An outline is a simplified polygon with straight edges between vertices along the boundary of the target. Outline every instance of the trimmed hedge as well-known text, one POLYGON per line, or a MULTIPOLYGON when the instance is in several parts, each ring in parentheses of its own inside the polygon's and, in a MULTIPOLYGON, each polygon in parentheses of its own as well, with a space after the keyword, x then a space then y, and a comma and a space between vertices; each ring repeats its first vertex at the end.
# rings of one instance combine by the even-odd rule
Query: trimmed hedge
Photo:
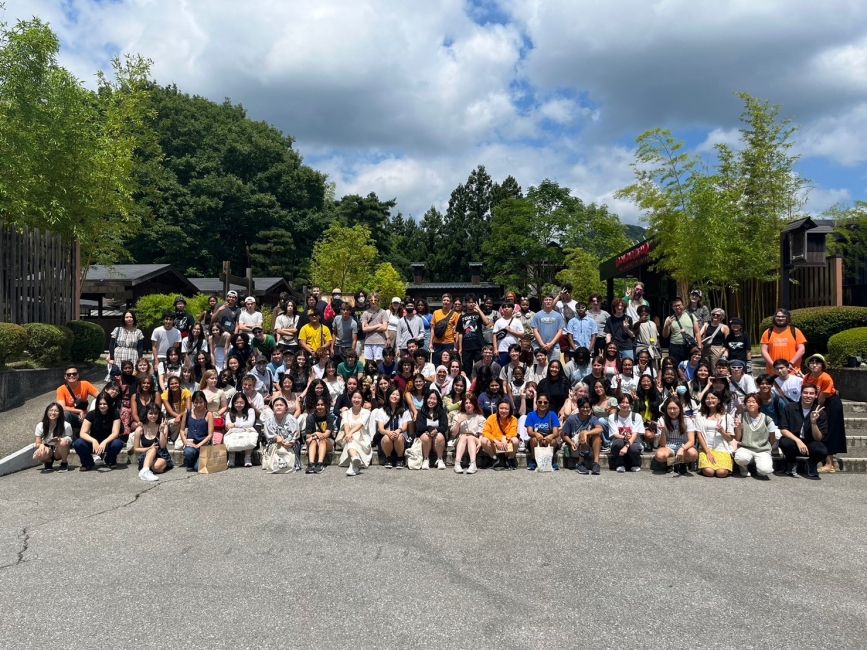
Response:
MULTIPOLYGON (((807 339, 807 354, 814 353, 825 353, 828 349, 828 342, 830 337, 845 330, 867 326, 867 307, 843 306, 845 307, 823 307, 807 308, 792 310, 792 324, 801 329, 807 339)), ((760 325, 761 334, 771 326, 773 314, 763 320, 760 325)))
POLYGON ((7 361, 21 354, 24 350, 27 344, 28 337, 27 332, 22 326, 12 323, 0 322, 0 367, 7 361))
POLYGON ((73 333, 67 328, 63 328, 53 325, 41 323, 28 323, 23 326, 27 336, 26 343, 26 349, 31 358, 42 366, 51 367, 70 358, 70 352, 73 341, 73 333))
POLYGON ((830 337, 828 341, 828 355, 827 359, 829 366, 840 368, 841 367, 846 367, 850 357, 859 357, 863 360, 867 359, 867 327, 859 327, 840 332, 830 337))
POLYGON ((104 330, 96 323, 78 320, 68 322, 66 326, 71 331, 73 338, 71 349, 71 359, 77 362, 94 361, 106 350, 106 338, 104 330))

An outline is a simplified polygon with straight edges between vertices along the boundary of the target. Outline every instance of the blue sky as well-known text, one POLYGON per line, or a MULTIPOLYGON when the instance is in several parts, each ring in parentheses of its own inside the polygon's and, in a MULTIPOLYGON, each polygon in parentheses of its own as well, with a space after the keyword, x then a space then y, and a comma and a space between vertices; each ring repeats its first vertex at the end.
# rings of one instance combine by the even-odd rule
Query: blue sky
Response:
POLYGON ((226 97, 246 105, 252 117, 269 121, 293 137, 308 163, 328 173, 340 194, 376 192, 382 199, 396 198, 400 211, 420 217, 429 206, 444 207, 451 191, 477 164, 484 164, 497 181, 512 173, 524 188, 549 177, 571 188, 581 199, 606 203, 628 223, 641 218, 635 206, 612 195, 632 180, 633 139, 652 127, 669 127, 697 153, 710 154, 714 142, 737 143, 740 89, 780 105, 782 114, 795 121, 799 172, 813 182, 803 210, 814 215, 836 203, 864 199, 867 192, 867 24, 867 3, 762 0, 721 2, 623 0, 610 3, 569 0, 483 0, 410 3, 393 0, 320 0, 311 3, 289 0, 7 0, 6 21, 37 15, 49 21, 62 39, 61 62, 89 84, 116 52, 137 52, 152 59, 155 80, 219 101, 226 97))

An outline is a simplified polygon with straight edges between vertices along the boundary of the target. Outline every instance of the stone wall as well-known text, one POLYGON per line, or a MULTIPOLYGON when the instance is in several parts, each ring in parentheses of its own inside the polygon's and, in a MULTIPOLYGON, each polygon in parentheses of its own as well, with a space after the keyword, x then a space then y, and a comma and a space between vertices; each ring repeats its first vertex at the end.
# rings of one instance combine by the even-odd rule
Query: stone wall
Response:
MULTIPOLYGON (((20 406, 27 400, 55 389, 63 383, 63 374, 65 367, 57 368, 8 370, 0 372, 0 412, 20 406)), ((91 381, 102 378, 106 371, 100 367, 94 367, 89 369, 82 368, 82 378, 91 381)))
POLYGON ((841 395, 842 399, 863 402, 867 402, 867 369, 853 368, 832 369, 832 376, 834 377, 836 386, 841 395))

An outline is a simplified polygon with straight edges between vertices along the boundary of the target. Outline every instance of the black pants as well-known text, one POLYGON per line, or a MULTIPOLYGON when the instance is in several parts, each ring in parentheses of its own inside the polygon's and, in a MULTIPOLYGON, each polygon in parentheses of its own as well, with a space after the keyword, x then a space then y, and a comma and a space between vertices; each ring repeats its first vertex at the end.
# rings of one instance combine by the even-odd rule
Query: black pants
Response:
MULTIPOLYGON (((814 463, 824 462, 827 456, 827 449, 823 441, 813 441, 805 443, 808 447, 809 462, 814 463)), ((789 438, 782 438, 779 443, 779 447, 786 459, 787 463, 795 463, 798 456, 801 455, 798 449, 797 443, 789 438)))
POLYGON ((482 354, 481 349, 469 350, 463 349, 461 355, 463 369, 467 376, 472 377, 473 369, 474 364, 481 359, 482 354))
POLYGON ((615 470, 620 466, 624 466, 628 469, 641 466, 641 455, 642 445, 638 442, 631 444, 627 453, 621 457, 620 451, 628 444, 628 441, 618 438, 611 441, 609 456, 609 463, 610 469, 615 470))
POLYGON ((668 351, 669 357, 674 361, 676 365, 683 361, 688 360, 690 347, 689 349, 686 345, 680 344, 669 344, 668 351))

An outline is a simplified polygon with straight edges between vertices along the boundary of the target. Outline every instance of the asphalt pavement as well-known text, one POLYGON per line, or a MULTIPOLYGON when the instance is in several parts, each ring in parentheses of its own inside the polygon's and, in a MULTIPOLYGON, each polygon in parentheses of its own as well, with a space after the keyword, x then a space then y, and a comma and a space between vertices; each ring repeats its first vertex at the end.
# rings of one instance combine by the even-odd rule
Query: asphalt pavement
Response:
POLYGON ((769 483, 748 479, 665 478, 645 473, 590 477, 564 471, 553 474, 482 471, 473 476, 457 476, 451 471, 409 472, 375 467, 352 479, 333 466, 320 475, 269 475, 257 467, 205 476, 174 469, 158 484, 141 483, 133 466, 111 472, 41 474, 37 468, 0 478, 0 639, 4 648, 333 647, 539 648, 544 647, 863 647, 867 632, 867 475, 833 475, 819 482, 774 477, 769 483))

